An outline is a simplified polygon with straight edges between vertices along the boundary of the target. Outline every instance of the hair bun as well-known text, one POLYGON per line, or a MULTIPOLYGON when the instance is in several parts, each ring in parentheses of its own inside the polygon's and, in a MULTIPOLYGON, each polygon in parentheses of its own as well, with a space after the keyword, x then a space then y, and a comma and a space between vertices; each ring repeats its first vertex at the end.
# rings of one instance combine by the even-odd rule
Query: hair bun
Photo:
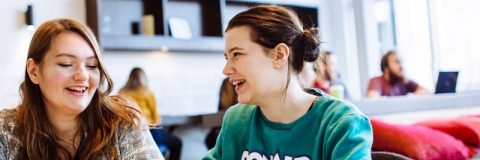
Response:
POLYGON ((319 32, 318 28, 312 28, 314 27, 311 28, 303 31, 301 35, 300 36, 300 47, 301 45, 300 51, 300 55, 303 56, 303 60, 308 62, 312 62, 316 60, 318 58, 320 49, 320 45, 321 43, 319 37, 319 32))

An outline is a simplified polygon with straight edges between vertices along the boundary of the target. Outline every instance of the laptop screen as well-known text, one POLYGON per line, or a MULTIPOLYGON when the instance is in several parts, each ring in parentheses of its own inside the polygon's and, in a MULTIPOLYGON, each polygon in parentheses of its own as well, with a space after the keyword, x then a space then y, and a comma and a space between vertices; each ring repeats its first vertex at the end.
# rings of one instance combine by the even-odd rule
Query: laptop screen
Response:
POLYGON ((458 75, 459 72, 457 71, 453 71, 455 72, 439 72, 438 76, 438 80, 436 85, 436 89, 435 93, 455 93, 456 91, 456 87, 458 75))

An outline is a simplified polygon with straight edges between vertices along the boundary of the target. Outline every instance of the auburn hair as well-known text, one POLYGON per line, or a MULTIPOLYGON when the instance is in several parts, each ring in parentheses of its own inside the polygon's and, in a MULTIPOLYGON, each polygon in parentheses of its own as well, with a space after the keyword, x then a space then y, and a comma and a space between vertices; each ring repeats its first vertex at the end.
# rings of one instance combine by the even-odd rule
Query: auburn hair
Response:
POLYGON ((71 155, 65 146, 60 145, 60 139, 57 135, 47 117, 46 106, 39 86, 33 83, 29 77, 26 70, 24 80, 20 86, 21 103, 18 107, 17 117, 15 121, 16 128, 16 133, 20 141, 21 145, 16 158, 18 160, 33 159, 60 159, 60 155, 73 159, 95 159, 100 156, 104 156, 108 159, 119 159, 117 150, 115 146, 115 132, 120 127, 130 127, 139 130, 140 128, 138 123, 143 120, 139 111, 130 101, 120 97, 116 97, 107 96, 112 92, 113 86, 113 82, 106 69, 102 59, 99 45, 92 31, 86 26, 78 21, 67 19, 57 19, 46 22, 39 26, 32 39, 29 47, 27 60, 31 58, 42 68, 42 63, 47 51, 51 48, 52 41, 58 34, 70 32, 76 33, 83 37, 95 53, 98 60, 98 67, 100 74, 99 86, 96 91, 90 103, 86 109, 78 115, 78 129, 76 135, 81 140, 75 155, 71 155))

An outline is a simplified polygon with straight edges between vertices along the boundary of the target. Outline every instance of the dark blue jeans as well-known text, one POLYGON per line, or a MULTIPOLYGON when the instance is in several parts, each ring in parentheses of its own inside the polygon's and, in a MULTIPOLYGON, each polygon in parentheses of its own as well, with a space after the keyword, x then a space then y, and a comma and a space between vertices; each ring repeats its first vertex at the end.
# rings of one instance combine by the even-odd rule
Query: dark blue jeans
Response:
POLYGON ((154 140, 157 145, 162 150, 163 147, 167 145, 168 149, 170 152, 169 160, 179 160, 180 158, 182 145, 182 141, 177 137, 168 133, 167 133, 162 129, 150 129, 150 131, 154 140))

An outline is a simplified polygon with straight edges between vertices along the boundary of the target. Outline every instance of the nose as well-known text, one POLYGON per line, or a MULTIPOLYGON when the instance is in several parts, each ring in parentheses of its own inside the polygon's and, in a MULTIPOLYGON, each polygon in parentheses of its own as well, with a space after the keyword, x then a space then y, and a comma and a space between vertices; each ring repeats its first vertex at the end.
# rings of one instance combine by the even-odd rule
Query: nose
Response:
POLYGON ((224 75, 228 76, 236 72, 235 71, 235 70, 233 66, 232 62, 229 61, 231 60, 227 60, 227 63, 226 63, 222 72, 224 75))
POLYGON ((77 68, 74 75, 73 74, 73 79, 76 81, 87 81, 89 79, 89 75, 88 74, 85 66, 79 66, 81 67, 77 67, 77 68))

